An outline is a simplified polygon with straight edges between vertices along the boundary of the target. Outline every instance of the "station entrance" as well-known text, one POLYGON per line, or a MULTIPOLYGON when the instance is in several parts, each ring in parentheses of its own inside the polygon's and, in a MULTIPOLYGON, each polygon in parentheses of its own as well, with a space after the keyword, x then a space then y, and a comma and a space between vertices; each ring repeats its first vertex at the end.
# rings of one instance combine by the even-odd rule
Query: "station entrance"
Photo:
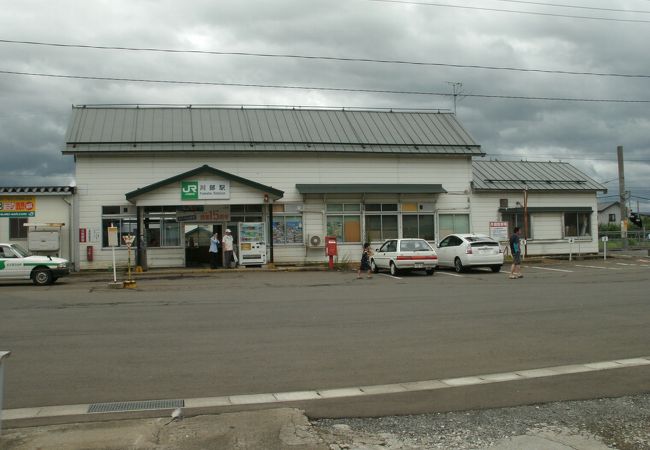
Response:
MULTIPOLYGON (((221 242, 225 229, 223 224, 197 223, 184 223, 185 253, 185 263, 186 267, 210 267, 210 255, 209 251, 210 245, 210 239, 213 234, 217 233, 219 241, 221 242)), ((217 259, 218 263, 218 267, 222 267, 223 255, 222 247, 220 244, 217 259)))

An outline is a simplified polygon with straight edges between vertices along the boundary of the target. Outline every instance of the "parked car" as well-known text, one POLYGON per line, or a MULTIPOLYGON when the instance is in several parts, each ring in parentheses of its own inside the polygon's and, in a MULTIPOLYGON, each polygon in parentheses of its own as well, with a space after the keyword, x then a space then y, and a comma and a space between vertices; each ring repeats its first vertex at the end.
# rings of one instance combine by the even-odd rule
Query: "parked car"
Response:
POLYGON ((64 259, 56 257, 32 255, 20 245, 16 244, 0 243, 0 280, 31 279, 35 285, 47 285, 55 282, 58 278, 69 274, 69 262, 64 259))
POLYGON ((452 267, 458 272, 463 272, 466 268, 485 267, 490 267, 493 272, 499 272, 504 262, 504 255, 499 243, 493 239, 484 235, 468 234, 451 234, 440 241, 437 247, 438 261, 439 266, 452 267))
POLYGON ((428 275, 433 275, 438 262, 438 258, 436 252, 426 240, 420 239, 391 239, 384 242, 381 247, 377 249, 372 257, 370 262, 372 270, 376 273, 380 270, 386 269, 390 271, 391 275, 397 275, 400 271, 409 270, 425 270, 428 275))

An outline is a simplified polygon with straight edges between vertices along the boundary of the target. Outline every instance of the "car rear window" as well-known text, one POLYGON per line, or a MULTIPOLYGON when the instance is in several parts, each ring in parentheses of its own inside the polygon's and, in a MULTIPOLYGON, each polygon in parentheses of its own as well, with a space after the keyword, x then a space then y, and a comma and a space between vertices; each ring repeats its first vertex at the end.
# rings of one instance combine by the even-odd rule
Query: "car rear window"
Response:
POLYGON ((482 241, 478 242, 472 242, 471 245, 473 247, 479 247, 490 246, 497 247, 499 244, 497 242, 493 241, 482 241))
POLYGON ((431 247, 429 245, 426 241, 422 240, 423 241, 402 241, 400 244, 400 251, 431 251, 431 247))

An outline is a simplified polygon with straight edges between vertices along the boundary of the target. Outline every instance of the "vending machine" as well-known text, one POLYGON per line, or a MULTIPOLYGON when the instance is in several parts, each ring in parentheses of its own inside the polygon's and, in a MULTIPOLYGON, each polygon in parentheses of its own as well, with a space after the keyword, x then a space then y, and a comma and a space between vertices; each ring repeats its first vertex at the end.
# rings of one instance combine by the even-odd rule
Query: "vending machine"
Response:
POLYGON ((239 223, 238 234, 239 241, 238 245, 239 255, 239 264, 244 266, 249 265, 261 265, 266 264, 266 251, 265 222, 252 222, 250 223, 239 223))

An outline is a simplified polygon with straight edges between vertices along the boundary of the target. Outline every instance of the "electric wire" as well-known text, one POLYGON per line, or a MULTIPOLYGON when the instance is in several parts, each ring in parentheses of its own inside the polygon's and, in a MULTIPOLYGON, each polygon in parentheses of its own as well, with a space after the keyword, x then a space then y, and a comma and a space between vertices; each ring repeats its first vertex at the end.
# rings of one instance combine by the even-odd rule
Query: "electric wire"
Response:
POLYGON ((493 66, 469 64, 460 64, 392 59, 360 58, 316 55, 268 53, 250 52, 237 52, 198 50, 135 47, 75 44, 0 39, 0 43, 11 44, 22 44, 26 45, 103 50, 168 53, 175 54, 193 54, 227 56, 239 56, 294 59, 370 63, 440 67, 511 71, 553 74, 608 77, 639 78, 650 78, 650 74, 633 74, 598 72, 545 69, 525 68, 502 66, 493 66))
MULTIPOLYGON (((160 80, 137 78, 72 75, 0 70, 0 74, 66 79, 74 79, 100 81, 135 82, 142 83, 205 86, 222 86, 252 88, 320 91, 366 93, 452 97, 456 94, 450 93, 427 91, 391 90, 317 86, 283 85, 251 83, 218 82, 179 80, 160 80)), ((461 96, 466 97, 492 99, 519 100, 565 102, 610 103, 625 104, 645 104, 650 103, 649 99, 607 99, 585 98, 553 97, 482 94, 473 94, 467 93, 461 96)))
POLYGON ((613 18, 589 16, 582 16, 563 14, 550 13, 526 11, 491 8, 437 3, 413 1, 411 0, 367 0, 365 1, 384 3, 404 4, 426 6, 463 9, 468 10, 510 13, 526 15, 531 15, 552 17, 567 18, 601 21, 636 23, 650 23, 650 20, 613 18))
POLYGON ((527 4, 539 6, 543 6, 574 9, 589 10, 612 12, 633 13, 650 14, 650 11, 644 10, 630 10, 609 8, 595 7, 573 5, 559 4, 539 2, 519 0, 492 0, 494 1, 512 3, 527 4))

